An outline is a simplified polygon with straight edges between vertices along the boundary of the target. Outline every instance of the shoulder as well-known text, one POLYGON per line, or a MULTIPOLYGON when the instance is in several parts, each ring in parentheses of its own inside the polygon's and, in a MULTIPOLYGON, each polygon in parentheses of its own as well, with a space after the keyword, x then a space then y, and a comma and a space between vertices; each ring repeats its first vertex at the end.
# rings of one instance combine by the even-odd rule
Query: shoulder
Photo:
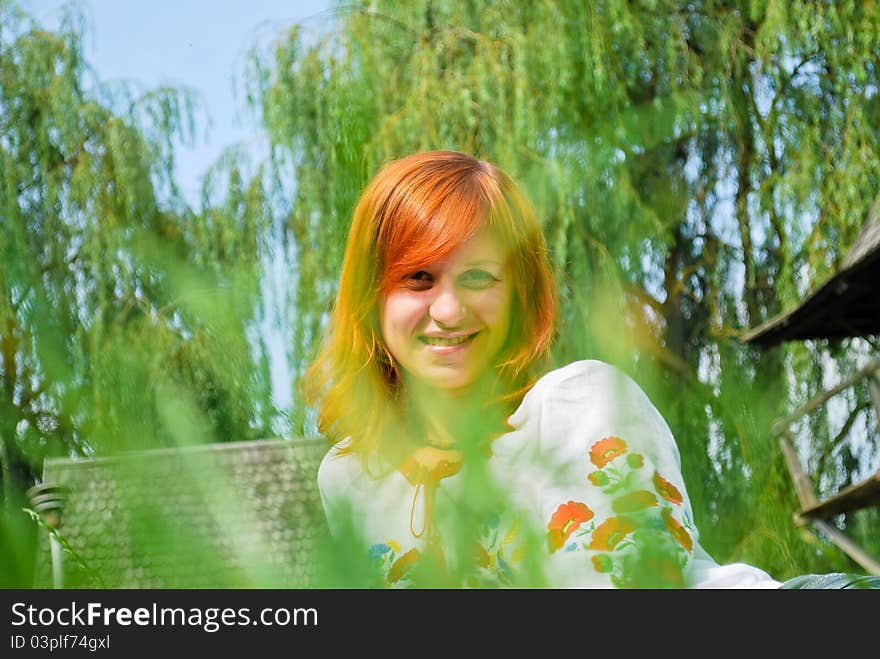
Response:
POLYGON ((524 397, 519 407, 509 420, 512 427, 517 427, 535 410, 549 405, 555 408, 574 407, 589 403, 594 412, 602 406, 613 404, 619 406, 651 406, 650 401, 635 381, 619 369, 605 362, 597 360, 578 360, 548 372, 537 381, 524 397))
POLYGON ((355 490, 360 492, 374 486, 376 482, 387 476, 394 471, 390 463, 376 454, 372 454, 366 459, 358 452, 349 450, 351 446, 351 438, 347 437, 330 447, 323 457, 318 467, 317 480, 319 491, 323 497, 334 497, 338 492, 350 497, 355 490))
POLYGON ((635 380, 616 367, 598 360, 580 360, 549 372, 539 379, 525 396, 520 405, 508 421, 519 441, 509 440, 510 451, 518 445, 563 456, 577 456, 597 442, 609 437, 625 438, 629 446, 651 455, 670 465, 680 465, 678 449, 668 424, 635 380))
POLYGON ((324 497, 346 485, 346 483, 351 483, 356 469, 358 457, 353 453, 345 453, 344 449, 349 445, 349 438, 345 438, 336 444, 332 445, 322 459, 318 468, 317 479, 319 490, 324 497))
POLYGON ((598 360, 577 360, 566 365, 550 371, 540 378, 531 389, 541 391, 576 384, 596 384, 611 383, 623 379, 633 381, 619 369, 605 362, 598 360))

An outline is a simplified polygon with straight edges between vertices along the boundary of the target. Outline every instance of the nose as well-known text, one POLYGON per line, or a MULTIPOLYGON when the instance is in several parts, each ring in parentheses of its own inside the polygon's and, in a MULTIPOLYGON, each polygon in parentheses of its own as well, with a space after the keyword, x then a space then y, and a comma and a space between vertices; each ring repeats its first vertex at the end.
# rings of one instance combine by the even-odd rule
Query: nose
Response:
POLYGON ((463 301, 453 285, 448 284, 435 287, 437 293, 431 303, 429 310, 430 317, 439 325, 445 327, 454 327, 463 321, 466 313, 463 301))

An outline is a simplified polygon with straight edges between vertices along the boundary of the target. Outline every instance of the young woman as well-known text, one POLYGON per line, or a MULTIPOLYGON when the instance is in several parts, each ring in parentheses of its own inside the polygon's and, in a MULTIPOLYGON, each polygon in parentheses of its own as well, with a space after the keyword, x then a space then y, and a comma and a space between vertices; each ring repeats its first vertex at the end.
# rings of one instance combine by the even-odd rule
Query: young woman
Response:
POLYGON ((388 163, 366 188, 354 212, 337 297, 322 349, 306 375, 308 401, 319 409, 319 428, 334 444, 319 468, 319 488, 332 534, 370 562, 386 586, 709 587, 777 588, 781 585, 759 569, 744 564, 718 565, 700 547, 674 438, 662 417, 633 380, 603 362, 584 360, 547 372, 547 359, 556 332, 556 288, 540 224, 515 183, 496 166, 456 151, 429 151, 388 163))

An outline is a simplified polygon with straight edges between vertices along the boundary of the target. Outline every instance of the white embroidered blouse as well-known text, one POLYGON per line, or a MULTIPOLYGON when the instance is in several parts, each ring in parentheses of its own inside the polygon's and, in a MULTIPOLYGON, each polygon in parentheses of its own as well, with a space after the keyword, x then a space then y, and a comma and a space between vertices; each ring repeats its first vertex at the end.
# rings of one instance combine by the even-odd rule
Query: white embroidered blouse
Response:
MULTIPOLYGON (((566 588, 649 587, 666 586, 696 588, 778 588, 781 584, 761 569, 742 563, 720 565, 701 548, 681 470, 679 451, 667 423, 635 382, 610 365, 587 359, 550 372, 536 382, 507 423, 514 429, 494 440, 484 473, 477 479, 467 463, 460 471, 439 481, 433 491, 431 512, 440 535, 440 550, 459 538, 455 520, 480 518, 473 576, 463 585, 532 586, 566 588), (505 499, 505 513, 495 516, 473 508, 475 486, 485 491, 486 475, 505 499), (539 580, 534 582, 534 562, 522 561, 527 549, 539 548, 539 580), (531 564, 530 578, 522 578, 531 564), (541 544, 528 544, 539 536, 541 544)), ((318 485, 331 533, 337 535, 350 523, 357 537, 366 540, 363 548, 389 588, 412 585, 412 571, 426 551, 429 533, 417 535, 426 524, 426 489, 409 481, 399 470, 389 470, 377 478, 367 472, 357 454, 339 455, 334 446, 323 459, 318 472, 318 485)), ((455 566, 459 553, 448 551, 445 559, 455 566)))

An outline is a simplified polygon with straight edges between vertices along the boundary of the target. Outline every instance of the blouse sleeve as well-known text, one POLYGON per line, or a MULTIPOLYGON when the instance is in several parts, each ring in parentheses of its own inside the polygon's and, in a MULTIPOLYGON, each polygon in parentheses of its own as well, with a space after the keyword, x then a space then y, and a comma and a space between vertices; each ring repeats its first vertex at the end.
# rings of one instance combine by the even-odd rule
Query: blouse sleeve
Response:
POLYGON ((523 508, 544 536, 547 554, 545 577, 551 587, 685 587, 698 536, 681 472, 679 452, 667 423, 634 381, 609 365, 598 361, 578 361, 551 373, 536 384, 509 420, 514 432, 502 449, 508 453, 523 508))
POLYGON ((340 537, 346 525, 350 523, 351 517, 347 490, 354 480, 351 467, 351 456, 338 454, 340 447, 345 445, 349 441, 346 437, 341 443, 330 447, 319 465, 317 476, 318 489, 329 531, 333 537, 340 537))

